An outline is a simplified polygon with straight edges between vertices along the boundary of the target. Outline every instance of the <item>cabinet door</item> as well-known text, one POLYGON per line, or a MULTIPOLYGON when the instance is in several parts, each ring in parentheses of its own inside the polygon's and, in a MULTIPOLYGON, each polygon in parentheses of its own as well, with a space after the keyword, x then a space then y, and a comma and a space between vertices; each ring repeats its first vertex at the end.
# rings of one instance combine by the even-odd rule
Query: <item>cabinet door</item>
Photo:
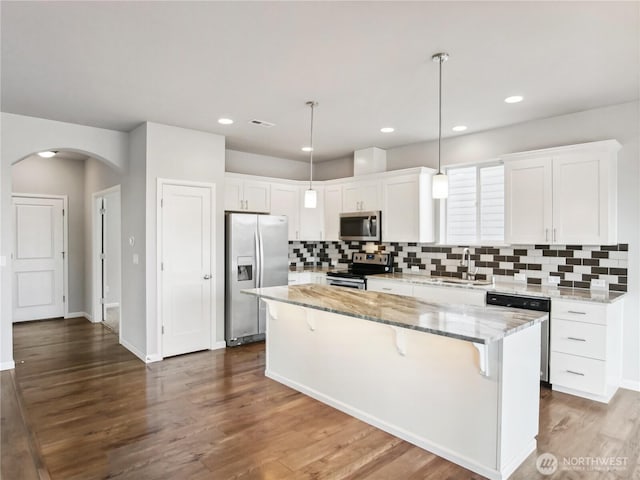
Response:
POLYGON ((413 296, 426 300, 428 302, 472 305, 481 306, 485 306, 486 291, 479 289, 465 289, 449 287, 442 287, 423 285, 414 285, 413 292, 413 296))
POLYGON ((297 185, 278 184, 274 183, 271 187, 271 214, 276 215, 285 215, 288 219, 288 240, 299 240, 299 216, 300 202, 298 193, 299 189, 297 185))
POLYGON ((342 212, 354 212, 362 210, 361 205, 361 189, 359 184, 355 183, 344 184, 342 190, 342 212))
POLYGON ((328 241, 339 241, 339 222, 340 214, 342 211, 342 185, 331 185, 325 187, 324 194, 324 229, 325 227, 324 239, 328 241))
POLYGON ((381 182, 368 182, 360 184, 360 192, 361 210, 367 211, 380 210, 382 205, 381 196, 381 182))
POLYGON ((553 165, 553 242, 564 244, 606 244, 616 240, 608 238, 608 217, 607 166, 600 156, 600 151, 591 153, 569 154, 554 158, 553 165))
POLYGON ((367 281, 367 290, 390 294, 412 296, 413 294, 413 286, 409 283, 368 278, 367 281))
POLYGON ((419 212, 422 207, 419 203, 419 177, 415 175, 408 175, 389 179, 384 181, 382 187, 383 193, 382 224, 383 240, 387 242, 415 242, 426 241, 419 238, 420 229, 419 212))
POLYGON ((300 208, 300 216, 299 239, 309 241, 319 241, 324 239, 324 190, 322 186, 314 184, 313 188, 317 193, 317 204, 316 208, 305 208, 303 200, 305 191, 308 189, 308 184, 300 188, 299 193, 301 201, 299 202, 300 208))
POLYGON ((271 184, 267 182, 255 181, 245 181, 243 191, 244 189, 245 210, 252 212, 269 213, 271 208, 270 201, 270 192, 271 184))
POLYGON ((242 185, 242 181, 226 177, 224 184, 225 201, 224 205, 226 210, 231 211, 236 211, 243 210, 243 206, 242 202, 243 198, 242 185))
POLYGON ((515 244, 539 244, 552 243, 552 160, 548 157, 522 160, 514 160, 505 162, 505 238, 508 243, 515 244))

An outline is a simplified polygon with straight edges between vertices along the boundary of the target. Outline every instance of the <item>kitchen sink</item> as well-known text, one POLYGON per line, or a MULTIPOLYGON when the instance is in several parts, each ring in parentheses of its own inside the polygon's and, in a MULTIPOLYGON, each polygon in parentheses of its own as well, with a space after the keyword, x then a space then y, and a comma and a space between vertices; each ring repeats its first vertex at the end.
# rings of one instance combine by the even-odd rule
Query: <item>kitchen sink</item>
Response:
POLYGON ((429 279, 429 283, 438 284, 466 285, 469 286, 486 286, 491 284, 491 282, 487 280, 475 280, 465 279, 450 277, 432 277, 429 279))

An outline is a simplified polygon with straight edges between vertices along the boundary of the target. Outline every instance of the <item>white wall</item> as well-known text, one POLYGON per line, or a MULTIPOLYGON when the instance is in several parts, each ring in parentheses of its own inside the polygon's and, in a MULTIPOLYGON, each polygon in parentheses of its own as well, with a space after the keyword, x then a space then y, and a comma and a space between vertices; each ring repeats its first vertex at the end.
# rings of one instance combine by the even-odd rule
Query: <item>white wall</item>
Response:
POLYGON ((353 155, 350 156, 318 163, 314 177, 318 180, 326 180, 351 177, 354 175, 353 160, 353 155))
POLYGON ((216 195, 215 218, 214 254, 215 264, 213 274, 215 297, 215 341, 220 342, 224 341, 224 185, 225 159, 225 137, 213 134, 147 122, 146 183, 146 226, 147 334, 147 356, 156 359, 161 353, 157 306, 157 178, 205 182, 215 184, 216 195))
POLYGON ((66 248, 68 263, 67 281, 68 285, 68 310, 69 314, 88 312, 85 308, 85 252, 84 207, 84 160, 71 160, 57 157, 45 158, 33 155, 14 165, 12 169, 12 184, 14 193, 26 193, 60 195, 68 195, 68 211, 66 212, 68 224, 68 244, 66 248))
POLYGON ((226 150, 225 155, 225 171, 229 172, 296 180, 307 180, 309 177, 309 161, 299 161, 275 157, 232 150, 226 150))
POLYGON ((12 230, 11 219, 11 200, 12 184, 11 165, 39 151, 48 150, 71 150, 81 152, 100 159, 120 170, 126 169, 128 162, 128 134, 120 132, 13 114, 3 112, 0 117, 0 155, 1 159, 0 172, 0 223, 2 233, 0 237, 0 256, 6 261, 6 265, 1 267, 0 286, 0 369, 13 368, 12 327, 12 286, 10 252, 12 230))

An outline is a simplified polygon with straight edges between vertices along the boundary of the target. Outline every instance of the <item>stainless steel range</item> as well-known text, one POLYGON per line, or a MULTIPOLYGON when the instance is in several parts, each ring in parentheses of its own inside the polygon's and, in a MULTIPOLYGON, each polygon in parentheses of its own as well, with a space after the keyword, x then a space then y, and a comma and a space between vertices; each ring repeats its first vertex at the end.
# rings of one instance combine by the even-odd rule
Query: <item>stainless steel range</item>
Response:
POLYGON ((352 253, 352 261, 347 271, 339 272, 327 272, 327 284, 330 285, 361 289, 366 290, 366 276, 376 274, 387 273, 393 271, 392 262, 392 255, 384 253, 380 254, 366 253, 352 253))

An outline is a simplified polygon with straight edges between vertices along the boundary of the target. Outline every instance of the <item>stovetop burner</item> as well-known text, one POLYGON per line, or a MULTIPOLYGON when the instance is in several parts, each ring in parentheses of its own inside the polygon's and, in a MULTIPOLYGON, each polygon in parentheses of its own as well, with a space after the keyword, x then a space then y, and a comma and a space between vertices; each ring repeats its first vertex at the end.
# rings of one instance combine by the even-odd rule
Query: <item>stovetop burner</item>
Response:
POLYGON ((326 276, 345 278, 354 278, 363 279, 367 275, 388 273, 393 271, 391 255, 386 253, 379 254, 367 253, 352 253, 352 261, 348 268, 348 271, 334 272, 328 272, 326 276))

